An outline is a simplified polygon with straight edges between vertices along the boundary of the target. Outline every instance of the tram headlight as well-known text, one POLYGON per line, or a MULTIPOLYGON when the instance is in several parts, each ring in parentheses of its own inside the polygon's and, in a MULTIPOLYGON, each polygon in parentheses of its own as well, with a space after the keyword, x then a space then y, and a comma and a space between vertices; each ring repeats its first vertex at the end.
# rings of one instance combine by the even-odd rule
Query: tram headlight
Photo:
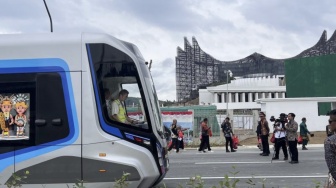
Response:
POLYGON ((150 145, 150 140, 147 138, 132 134, 128 133, 125 132, 126 137, 137 142, 142 143, 148 145, 150 145))

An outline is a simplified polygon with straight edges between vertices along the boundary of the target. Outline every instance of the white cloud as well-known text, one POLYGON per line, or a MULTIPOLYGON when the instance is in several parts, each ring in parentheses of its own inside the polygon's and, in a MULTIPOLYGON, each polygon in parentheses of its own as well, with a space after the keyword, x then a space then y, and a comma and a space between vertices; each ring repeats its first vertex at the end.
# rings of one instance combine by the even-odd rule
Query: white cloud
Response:
MULTIPOLYGON (((198 0, 171 0, 167 1, 161 0, 125 0, 121 1, 101 0, 69 0, 65 1, 47 0, 48 6, 52 16, 54 25, 54 32, 81 31, 105 32, 120 39, 136 44, 143 54, 147 61, 153 59, 152 74, 160 100, 175 100, 176 96, 175 77, 175 59, 177 46, 184 47, 183 42, 185 35, 191 43, 191 36, 195 36, 201 48, 218 60, 227 61, 241 59, 255 52, 274 58, 286 58, 291 57, 312 46, 317 42, 323 31, 327 30, 329 38, 336 28, 336 4, 331 1, 316 1, 304 0, 290 1, 276 0, 272 1, 266 0, 251 1, 247 0, 233 0, 229 1, 213 0, 206 1, 198 0)), ((49 32, 49 19, 42 1, 11 0, 1 2, 0 23, 0 33, 16 33, 49 32)))

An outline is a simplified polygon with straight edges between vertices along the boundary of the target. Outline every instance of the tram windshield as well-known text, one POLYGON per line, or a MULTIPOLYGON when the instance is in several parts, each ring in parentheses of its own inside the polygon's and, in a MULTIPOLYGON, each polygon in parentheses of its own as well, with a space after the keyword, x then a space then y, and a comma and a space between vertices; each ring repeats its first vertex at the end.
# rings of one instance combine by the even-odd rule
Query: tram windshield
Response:
POLYGON ((150 74, 149 70, 139 49, 133 44, 127 43, 128 46, 133 49, 134 52, 140 62, 140 68, 145 81, 146 87, 148 88, 149 94, 149 102, 153 110, 153 116, 157 131, 161 132, 159 133, 162 134, 163 134, 164 131, 163 130, 164 128, 161 116, 160 105, 159 107, 159 102, 152 78, 150 74))
MULTIPOLYGON (((141 83, 139 75, 134 61, 125 53, 113 47, 106 44, 89 44, 90 57, 91 67, 94 71, 93 72, 94 83, 98 89, 99 97, 100 102, 98 106, 101 110, 103 114, 105 122, 110 125, 135 127, 135 129, 148 130, 151 125, 148 120, 149 116, 146 104, 145 93, 144 87, 141 83)), ((144 77, 148 77, 148 67, 147 69, 147 74, 144 74, 144 77)))
POLYGON ((147 88, 149 88, 150 103, 154 112, 153 114, 155 123, 157 130, 163 133, 163 123, 161 117, 161 113, 159 104, 158 99, 154 85, 154 83, 146 65, 145 64, 141 64, 140 66, 142 70, 145 80, 145 82, 147 86, 147 88))

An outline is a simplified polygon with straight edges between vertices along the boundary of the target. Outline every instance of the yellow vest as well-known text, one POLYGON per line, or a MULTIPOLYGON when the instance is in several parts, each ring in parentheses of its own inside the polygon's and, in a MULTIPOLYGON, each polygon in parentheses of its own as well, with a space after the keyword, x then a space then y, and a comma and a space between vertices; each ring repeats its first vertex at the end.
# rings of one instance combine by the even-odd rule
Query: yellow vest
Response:
POLYGON ((126 111, 124 107, 118 98, 116 101, 115 99, 115 101, 119 108, 119 112, 118 112, 117 116, 120 121, 124 123, 126 122, 126 111))

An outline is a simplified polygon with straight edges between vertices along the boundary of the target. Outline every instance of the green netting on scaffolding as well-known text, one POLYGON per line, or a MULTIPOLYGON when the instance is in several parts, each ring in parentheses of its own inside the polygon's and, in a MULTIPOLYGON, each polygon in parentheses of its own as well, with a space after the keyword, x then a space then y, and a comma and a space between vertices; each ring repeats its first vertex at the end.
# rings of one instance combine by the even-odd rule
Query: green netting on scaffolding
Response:
MULTIPOLYGON (((332 55, 325 55, 316 57, 312 57, 291 59, 285 61, 286 95, 287 98, 304 97, 336 97, 336 74, 334 73, 336 69, 336 55, 334 54, 332 55)), ((318 105, 319 115, 326 115, 327 111, 331 110, 331 103, 319 103, 318 105)))

